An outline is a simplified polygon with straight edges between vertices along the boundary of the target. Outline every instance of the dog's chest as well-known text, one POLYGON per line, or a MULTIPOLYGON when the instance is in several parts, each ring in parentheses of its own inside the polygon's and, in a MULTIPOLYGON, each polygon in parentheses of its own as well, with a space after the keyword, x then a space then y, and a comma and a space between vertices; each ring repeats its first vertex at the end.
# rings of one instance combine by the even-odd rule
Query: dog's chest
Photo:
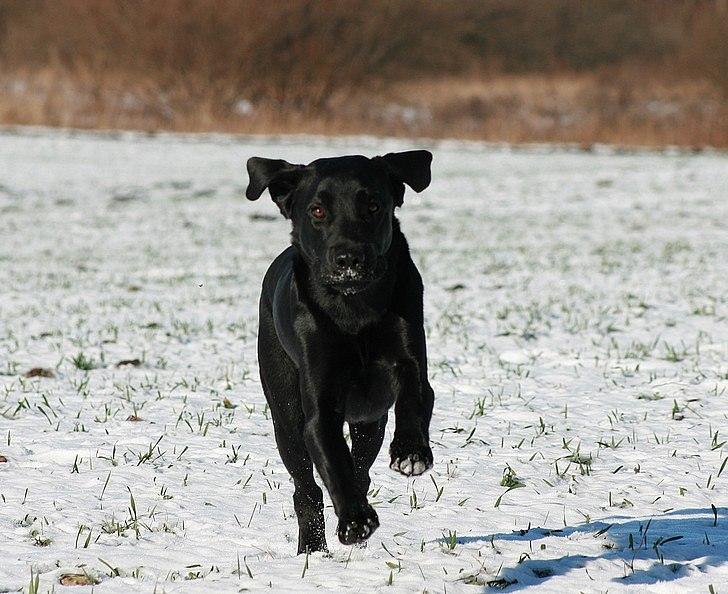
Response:
POLYGON ((352 364, 342 369, 341 396, 341 409, 347 422, 371 422, 380 418, 395 402, 404 385, 408 369, 413 363, 401 341, 401 335, 394 339, 390 336, 388 342, 374 341, 363 341, 353 347, 352 364))
POLYGON ((379 419, 394 404, 400 389, 396 367, 382 363, 377 365, 372 365, 356 374, 352 374, 342 398, 342 406, 346 422, 369 422, 379 419))

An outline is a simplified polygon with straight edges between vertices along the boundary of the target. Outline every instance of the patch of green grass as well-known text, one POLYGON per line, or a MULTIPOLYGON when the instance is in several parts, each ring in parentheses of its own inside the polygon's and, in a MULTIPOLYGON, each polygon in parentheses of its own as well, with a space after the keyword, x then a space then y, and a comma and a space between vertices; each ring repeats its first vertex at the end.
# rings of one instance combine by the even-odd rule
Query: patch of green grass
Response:
POLYGON ((98 366, 95 360, 91 358, 86 356, 83 352, 79 352, 76 356, 71 359, 72 362, 75 367, 80 370, 88 371, 96 369, 98 366))

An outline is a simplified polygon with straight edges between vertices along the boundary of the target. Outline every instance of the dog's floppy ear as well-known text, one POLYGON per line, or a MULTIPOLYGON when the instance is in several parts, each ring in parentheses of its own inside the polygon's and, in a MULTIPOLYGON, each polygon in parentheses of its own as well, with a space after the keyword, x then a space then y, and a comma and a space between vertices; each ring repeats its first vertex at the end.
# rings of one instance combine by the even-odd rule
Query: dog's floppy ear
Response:
POLYGON ((283 160, 252 157, 247 162, 247 169, 249 176, 249 184, 246 190, 246 197, 252 201, 257 200, 267 187, 272 198, 286 218, 290 218, 291 206, 291 194, 300 180, 305 166, 289 163, 283 160))
POLYGON ((415 150, 393 153, 374 158, 384 163, 398 190, 395 202, 396 206, 401 206, 403 201, 404 187, 400 184, 405 184, 418 193, 428 187, 431 181, 431 170, 432 154, 426 150, 415 150))

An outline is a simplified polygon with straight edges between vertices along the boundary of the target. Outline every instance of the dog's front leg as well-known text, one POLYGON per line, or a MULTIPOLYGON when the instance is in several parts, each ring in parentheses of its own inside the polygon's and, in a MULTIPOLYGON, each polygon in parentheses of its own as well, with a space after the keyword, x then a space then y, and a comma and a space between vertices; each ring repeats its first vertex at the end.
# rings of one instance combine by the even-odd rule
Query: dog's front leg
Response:
POLYGON ((310 378, 304 378, 301 388, 305 414, 304 441, 310 456, 329 493, 336 513, 339 520, 337 530, 339 540, 344 544, 352 544, 366 540, 379 526, 378 516, 367 500, 366 493, 362 492, 355 479, 354 465, 352 457, 343 435, 343 415, 334 411, 333 386, 325 387, 310 378))
POLYGON ((400 376, 402 386, 395 405, 395 432, 390 447, 390 468, 407 476, 422 474, 433 466, 433 456, 429 443, 429 427, 434 399, 434 393, 418 363, 412 361, 401 365, 400 376))

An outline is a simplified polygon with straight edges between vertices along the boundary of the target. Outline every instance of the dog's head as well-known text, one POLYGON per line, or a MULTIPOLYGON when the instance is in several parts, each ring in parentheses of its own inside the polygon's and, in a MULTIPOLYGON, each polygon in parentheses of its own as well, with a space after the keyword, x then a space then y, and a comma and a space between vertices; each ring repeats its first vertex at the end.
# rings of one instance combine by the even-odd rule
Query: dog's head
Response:
POLYGON ((419 193, 430 184, 431 153, 424 150, 390 153, 380 157, 349 156, 319 159, 307 165, 296 165, 285 161, 254 157, 247 161, 250 182, 245 194, 249 200, 257 200, 266 188, 284 216, 292 221, 292 239, 311 270, 323 283, 343 294, 356 294, 386 272, 386 255, 392 240, 394 209, 403 203, 405 184, 419 193))

